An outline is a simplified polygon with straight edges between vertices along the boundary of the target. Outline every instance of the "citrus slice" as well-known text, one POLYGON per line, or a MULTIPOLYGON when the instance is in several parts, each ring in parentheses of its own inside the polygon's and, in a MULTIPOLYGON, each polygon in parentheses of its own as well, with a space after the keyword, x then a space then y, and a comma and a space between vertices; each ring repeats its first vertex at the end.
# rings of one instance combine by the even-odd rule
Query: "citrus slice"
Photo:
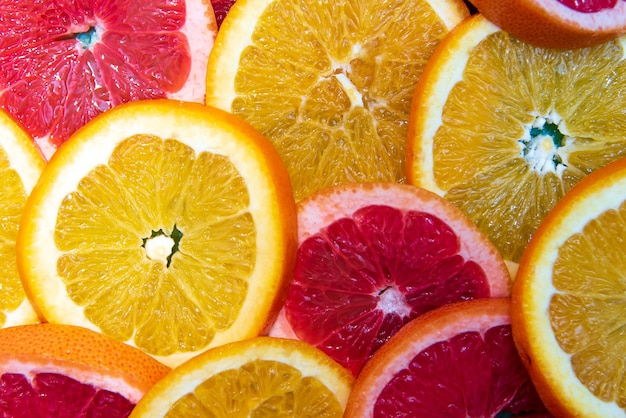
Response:
POLYGON ((267 328, 280 308, 296 254, 296 212, 287 172, 271 144, 250 126, 228 113, 199 104, 160 99, 133 102, 115 107, 92 120, 67 141, 49 161, 28 200, 18 238, 18 265, 27 291, 47 321, 85 326, 135 346, 172 366, 212 346, 256 335, 267 328))
POLYGON ((0 327, 33 323, 38 321, 38 316, 27 298, 21 283, 16 264, 16 238, 23 209, 27 198, 38 179, 45 163, 43 159, 33 144, 32 139, 17 122, 4 111, 0 111, 0 176, 2 180, 0 187, 0 327))
POLYGON ((626 234, 626 159, 621 159, 589 175, 568 192, 547 216, 533 237, 523 257, 513 292, 512 321, 514 336, 536 386, 546 405, 557 416, 613 417, 626 416, 626 389, 623 359, 626 348, 626 339, 622 331, 624 324, 624 295, 626 268, 623 251, 626 234))
POLYGON ((427 313, 411 321, 389 340, 368 362, 356 380, 347 405, 345 418, 353 418, 404 416, 434 417, 475 417, 548 416, 545 409, 520 359, 511 334, 510 302, 509 298, 494 298, 453 303, 427 313))
POLYGON ((626 154, 626 117, 623 111, 626 106, 626 63, 623 38, 591 48, 566 51, 543 49, 518 40, 499 29, 479 14, 471 17, 456 28, 433 56, 416 89, 409 124, 407 155, 407 177, 409 182, 440 194, 462 209, 494 243, 510 265, 513 276, 528 241, 546 214, 567 190, 590 172, 626 154))
POLYGON ((547 48, 570 49, 593 46, 616 38, 621 35, 626 34, 626 1, 622 0, 498 0, 471 0, 478 10, 486 17, 507 32, 527 42, 547 48))
POLYGON ((171 370, 143 352, 113 339, 84 328, 57 324, 31 324, 0 329, 0 415, 8 417, 38 417, 61 416, 69 417, 88 416, 127 417, 136 404, 151 387, 171 370))
POLYGON ((230 10, 221 28, 209 58, 207 73, 207 103, 234 113, 248 122, 273 142, 289 171, 297 201, 321 188, 345 182, 364 181, 403 181, 407 122, 412 93, 428 58, 441 39, 469 13, 462 0, 361 1, 273 0, 238 0, 230 10))
POLYGON ((34 138, 42 153, 48 157, 79 127, 98 114, 118 104, 134 100, 166 97, 197 102, 204 102, 206 64, 217 30, 214 13, 209 0, 172 0, 165 3, 157 0, 129 1, 110 0, 88 1, 59 0, 52 2, 16 2, 12 0, 0 0, 0 60, 3 70, 0 76, 0 105, 16 118, 34 138))
POLYGON ((266 337, 257 337, 252 339, 226 344, 203 353, 176 368, 149 391, 136 407, 131 416, 137 418, 208 416, 217 418, 234 417, 302 417, 341 418, 353 383, 351 374, 320 351, 309 345, 299 341, 266 337))
POLYGON ((370 356, 409 320, 429 310, 451 302, 468 299, 509 295, 510 278, 506 266, 495 248, 461 211, 439 196, 420 188, 394 183, 346 183, 319 191, 298 203, 298 226, 299 244, 295 270, 284 307, 269 335, 301 339, 319 348, 356 375, 370 356))
POLYGON ((215 15, 217 25, 218 29, 220 28, 222 23, 228 12, 236 0, 211 0, 212 5, 215 15))

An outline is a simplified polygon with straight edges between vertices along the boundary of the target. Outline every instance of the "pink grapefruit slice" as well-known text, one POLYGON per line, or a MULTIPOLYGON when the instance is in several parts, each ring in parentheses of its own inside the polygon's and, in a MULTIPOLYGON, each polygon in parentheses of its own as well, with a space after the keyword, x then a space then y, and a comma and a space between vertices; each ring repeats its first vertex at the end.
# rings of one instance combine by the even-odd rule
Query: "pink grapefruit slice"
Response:
POLYGON ((198 102, 204 102, 206 65, 217 31, 214 13, 209 0, 86 0, 28 1, 0 0, 0 106, 16 118, 34 138, 43 155, 47 158, 78 128, 98 114, 118 104, 141 99, 170 98, 198 102))
POLYGON ((346 409, 345 418, 388 417, 419 417, 424 418, 455 417, 507 417, 520 416, 547 417, 551 416, 541 401, 520 359, 512 338, 509 298, 492 298, 453 303, 429 312, 411 321, 390 339, 372 358, 365 366, 355 382, 346 409))
POLYGON ((349 183, 320 190, 298 203, 298 229, 299 239, 296 266, 285 304, 269 335, 303 340, 319 348, 356 375, 371 355, 408 321, 430 310, 454 301, 510 295, 510 277, 505 264, 495 247, 459 209, 446 200, 422 188, 398 183, 349 183))

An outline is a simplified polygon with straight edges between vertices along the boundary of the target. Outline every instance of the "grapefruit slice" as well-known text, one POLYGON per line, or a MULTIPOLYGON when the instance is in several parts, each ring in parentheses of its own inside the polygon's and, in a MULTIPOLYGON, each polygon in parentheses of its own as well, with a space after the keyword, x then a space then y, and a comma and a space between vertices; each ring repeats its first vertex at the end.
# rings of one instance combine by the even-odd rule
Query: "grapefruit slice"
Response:
POLYGON ((51 324, 33 324, 5 328, 0 330, 0 417, 46 417, 59 416, 70 417, 87 416, 91 417, 102 416, 115 418, 128 416, 136 404, 153 385, 167 374, 170 369, 139 350, 93 331, 74 326, 51 324))
POLYGON ((412 321, 390 339, 368 362, 356 380, 350 396, 344 417, 348 418, 418 416, 423 418, 436 417, 499 417, 521 416, 550 417, 541 401, 517 353, 512 336, 509 313, 510 301, 507 297, 459 302, 448 305, 430 312, 412 321))
POLYGON ((321 349, 356 375, 370 356, 410 319, 439 306, 459 300, 509 295, 510 279, 506 265, 493 245, 459 209, 441 197, 418 187, 394 183, 349 183, 320 190, 298 204, 298 248, 296 266, 285 304, 269 335, 301 339, 321 349))
POLYGON ((134 100, 166 97, 198 102, 204 102, 206 64, 217 30, 214 13, 209 0, 175 0, 164 2, 156 0, 132 1, 113 0, 93 1, 16 2, 12 0, 0 0, 0 61, 2 68, 0 75, 0 106, 13 115, 32 135, 44 155, 48 157, 78 128, 98 114, 118 104, 134 100))
POLYGON ((626 32, 626 0, 509 0, 471 0, 481 14, 507 32, 520 39, 541 47, 563 49, 570 49, 593 46, 616 38, 626 32))

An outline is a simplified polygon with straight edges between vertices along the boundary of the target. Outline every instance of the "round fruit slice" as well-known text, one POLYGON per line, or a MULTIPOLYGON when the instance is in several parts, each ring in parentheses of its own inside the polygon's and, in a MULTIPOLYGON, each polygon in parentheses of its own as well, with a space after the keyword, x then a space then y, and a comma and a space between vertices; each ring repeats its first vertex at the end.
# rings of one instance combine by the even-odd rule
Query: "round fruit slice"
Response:
POLYGON ((296 210, 287 172, 271 144, 251 127, 227 112, 197 104, 161 99, 133 102, 113 108, 88 123, 60 148, 48 163, 27 202, 18 241, 18 263, 27 291, 47 321, 86 326, 138 347, 172 366, 210 347, 255 335, 266 330, 280 308, 296 257, 296 210))
POLYGON ((564 52, 539 48, 514 38, 477 14, 459 25, 435 53, 416 89, 409 124, 407 156, 407 177, 409 182, 436 192, 460 207, 493 242, 510 265, 513 273, 530 238, 546 214, 567 190, 592 171, 626 154, 626 115, 623 111, 626 107, 626 63, 623 38, 591 48, 564 52))
POLYGON ((514 336, 536 386, 546 405, 556 416, 615 417, 626 417, 626 384, 623 358, 626 350, 626 338, 623 333, 624 321, 624 290, 626 286, 626 262, 623 253, 626 237, 626 159, 621 159, 589 175, 567 193, 545 219, 531 241, 522 259, 513 292, 512 321, 514 336))
POLYGON ((27 198, 38 179, 44 166, 45 162, 33 144, 32 139, 19 125, 16 121, 3 111, 0 111, 0 176, 2 180, 0 187, 0 327, 38 322, 38 317, 26 296, 20 280, 16 264, 16 238, 23 209, 27 198))
POLYGON ((0 329, 0 415, 9 417, 37 417, 60 416, 71 417, 86 416, 127 417, 135 405, 151 387, 171 370, 143 352, 113 339, 87 329, 68 325, 48 324, 33 324, 0 329))
POLYGON ((300 202, 298 208, 299 245, 295 270, 284 307, 271 331, 271 335, 301 339, 321 349, 356 375, 374 352, 409 320, 429 310, 454 301, 497 296, 509 296, 510 279, 506 266, 495 248, 460 210, 439 196, 420 188, 394 183, 355 183, 335 186, 321 190, 300 202))
POLYGON ((44 155, 48 157, 78 128, 98 114, 118 104, 135 100, 167 97, 189 101, 204 102, 206 64, 217 30, 214 13, 209 0, 172 0, 165 2, 157 0, 89 0, 78 2, 71 0, 16 2, 12 0, 0 0, 0 60, 3 70, 0 74, 0 105, 15 117, 33 137, 44 155))
POLYGON ((137 418, 206 416, 219 417, 306 417, 341 418, 353 383, 351 374, 319 350, 303 342, 267 337, 257 337, 252 339, 232 343, 212 349, 179 366, 150 390, 137 406, 131 416, 137 418))
POLYGON ((426 63, 435 47, 451 28, 470 14, 462 0, 361 1, 238 0, 230 10, 221 28, 209 58, 207 74, 207 103, 229 111, 241 117, 270 139, 278 150, 290 174, 297 201, 321 188, 345 182, 364 181, 400 181, 404 179, 406 128, 412 93, 426 63))
POLYGON ((504 30, 525 41, 546 48, 570 49, 593 46, 616 38, 621 35, 626 33, 626 1, 621 0, 497 0, 470 0, 484 16, 504 30))
POLYGON ((546 410, 538 396, 516 350, 511 333, 510 302, 509 298, 496 298, 460 302, 447 305, 416 318, 391 338, 368 362, 356 380, 348 402, 345 418, 414 416, 425 417, 498 417, 521 416, 548 417, 546 410))

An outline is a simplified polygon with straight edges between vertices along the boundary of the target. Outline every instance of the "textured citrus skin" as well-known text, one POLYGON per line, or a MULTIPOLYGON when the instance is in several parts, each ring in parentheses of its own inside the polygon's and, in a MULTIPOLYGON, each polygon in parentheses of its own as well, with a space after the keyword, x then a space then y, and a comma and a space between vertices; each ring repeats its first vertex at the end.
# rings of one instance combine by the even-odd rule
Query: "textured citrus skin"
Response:
POLYGON ((523 40, 539 46, 548 48, 569 49, 592 46, 613 39, 626 32, 626 2, 618 1, 614 9, 606 10, 596 13, 583 13, 575 11, 555 0, 472 0, 472 2, 483 15, 502 29, 523 40))
POLYGON ((144 393, 169 372, 170 368, 162 364, 138 349, 96 332, 77 326, 44 323, 11 327, 0 330, 0 372, 28 372, 31 366, 39 367, 52 365, 60 370, 66 370, 69 377, 81 380, 83 376, 91 376, 100 374, 104 377, 121 379, 134 388, 144 393))

